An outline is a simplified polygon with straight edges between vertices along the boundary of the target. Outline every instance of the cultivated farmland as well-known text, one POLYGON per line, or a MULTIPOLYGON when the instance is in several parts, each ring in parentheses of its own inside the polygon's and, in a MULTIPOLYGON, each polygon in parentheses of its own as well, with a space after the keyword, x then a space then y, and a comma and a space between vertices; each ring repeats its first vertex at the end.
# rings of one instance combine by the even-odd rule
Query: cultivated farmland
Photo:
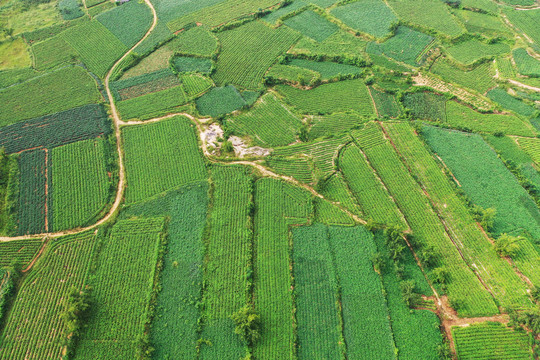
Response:
POLYGON ((1 0, 0 15, 0 359, 13 360, 383 360, 540 359, 540 0, 1 0))

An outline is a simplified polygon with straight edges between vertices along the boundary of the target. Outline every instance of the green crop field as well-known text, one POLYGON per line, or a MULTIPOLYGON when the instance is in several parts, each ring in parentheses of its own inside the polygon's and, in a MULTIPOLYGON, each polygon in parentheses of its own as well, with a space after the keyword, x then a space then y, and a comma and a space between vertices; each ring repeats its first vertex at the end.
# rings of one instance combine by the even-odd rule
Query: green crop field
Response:
POLYGON ((460 359, 478 359, 486 356, 492 359, 521 359, 525 360, 531 358, 531 351, 528 337, 523 333, 516 332, 500 324, 487 322, 465 327, 453 327, 452 332, 456 340, 456 349, 460 359))
POLYGON ((383 360, 540 359, 540 10, 535 0, 0 0, 0 359, 13 360, 383 360))
POLYGON ((377 38, 382 38, 390 34, 390 26, 398 20, 390 8, 381 0, 368 0, 355 2, 334 8, 331 12, 335 17, 342 21, 348 26, 355 30, 369 34, 377 38))
POLYGON ((51 199, 52 206, 49 210, 49 219, 53 221, 48 226, 55 230, 68 229, 90 224, 95 218, 99 218, 107 202, 111 185, 106 171, 105 142, 101 139, 95 140, 86 140, 54 148, 50 154, 50 175, 52 179, 52 190, 49 195, 51 199))
POLYGON ((217 36, 221 46, 221 51, 216 65, 217 69, 213 77, 217 84, 222 86, 225 82, 249 89, 257 89, 261 87, 264 74, 279 56, 288 50, 296 41, 298 37, 294 32, 289 29, 282 27, 276 30, 272 30, 262 22, 253 22, 245 26, 221 33, 217 36))
POLYGON ((286 20, 284 22, 287 26, 299 32, 305 36, 318 42, 322 42, 323 41, 338 31, 338 26, 330 22, 316 13, 310 10, 306 10, 297 15, 286 20))
POLYGON ((274 146, 281 146, 293 143, 296 139, 296 135, 302 124, 300 120, 288 109, 282 104, 278 100, 274 95, 269 93, 261 97, 260 101, 249 111, 231 118, 227 122, 227 126, 242 135, 253 134, 255 142, 259 142, 263 145, 274 146))
POLYGON ((518 48, 513 51, 513 58, 516 64, 519 73, 526 76, 536 77, 540 77, 540 60, 534 58, 528 54, 527 50, 522 48, 518 48))
POLYGON ((313 114, 328 114, 350 110, 354 110, 361 115, 369 115, 374 114, 374 110, 367 86, 360 80, 349 80, 322 85, 310 90, 301 90, 293 87, 280 85, 275 88, 285 97, 285 101, 302 113, 313 114))
POLYGON ((124 144, 126 156, 126 167, 128 172, 126 198, 127 202, 136 202, 181 185, 207 178, 206 169, 198 148, 194 131, 188 119, 183 117, 175 117, 162 122, 136 126, 127 128, 124 132, 124 144), (145 148, 139 145, 146 144, 145 148))

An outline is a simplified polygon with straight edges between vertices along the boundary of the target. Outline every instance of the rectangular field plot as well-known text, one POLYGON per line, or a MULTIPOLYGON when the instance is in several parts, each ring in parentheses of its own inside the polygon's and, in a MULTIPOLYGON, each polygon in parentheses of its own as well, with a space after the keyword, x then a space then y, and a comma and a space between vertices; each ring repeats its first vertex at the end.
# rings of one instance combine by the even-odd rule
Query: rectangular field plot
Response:
POLYGON ((453 327, 452 330, 456 345, 456 351, 459 359, 463 360, 487 358, 495 360, 505 360, 509 359, 522 360, 526 360, 531 359, 532 349, 527 334, 523 332, 517 332, 503 324, 486 322, 486 323, 473 324, 466 327, 453 327))
POLYGON ((166 69, 158 70, 153 72, 112 82, 110 86, 116 100, 120 101, 129 99, 163 90, 180 85, 180 82, 177 76, 168 68, 166 69))
POLYGON ((418 66, 418 60, 424 49, 433 41, 433 37, 404 26, 401 26, 397 28, 395 35, 381 44, 373 44, 373 46, 377 45, 384 54, 391 58, 404 63, 414 66, 418 66))
POLYGON ((260 21, 255 21, 235 29, 222 32, 217 35, 221 45, 221 52, 217 60, 216 71, 213 75, 214 80, 219 86, 227 82, 248 89, 261 89, 264 74, 280 55, 284 53, 297 41, 299 36, 293 31, 285 27, 280 27, 276 29, 272 29, 260 21))
POLYGON ((63 350, 60 342, 66 330, 64 322, 59 315, 65 308, 66 299, 72 286, 79 290, 83 290, 93 253, 95 241, 95 236, 93 232, 88 232, 76 235, 72 235, 51 241, 48 247, 27 277, 25 277, 17 294, 17 299, 6 320, 0 343, 0 357, 6 359, 47 359, 60 358, 63 350))
POLYGON ((507 93, 504 89, 498 87, 491 90, 487 93, 487 97, 500 105, 504 108, 513 111, 518 114, 527 117, 531 117, 537 109, 527 104, 520 99, 513 96, 507 93))
POLYGON ((96 103, 102 100, 95 81, 82 67, 77 66, 64 68, 21 84, 6 89, 0 92, 0 102, 2 105, 0 112, 0 126, 5 126, 19 121, 24 119, 28 119, 58 112, 80 106, 92 103, 96 103))
POLYGON ((254 249, 255 253, 254 268, 254 290, 255 308, 261 318, 261 339, 255 344, 254 353, 257 358, 292 359, 294 352, 294 331, 291 319, 293 312, 292 279, 290 270, 289 225, 307 223, 311 208, 310 194, 306 191, 279 180, 264 178, 255 183, 255 226, 254 249))
POLYGON ((207 175, 204 162, 199 149, 193 126, 187 118, 181 117, 175 117, 160 122, 124 128, 123 132, 124 138, 125 162, 127 177, 126 202, 136 202, 150 197, 179 186, 195 181, 206 179, 207 175))
POLYGON ((97 257, 97 264, 88 283, 92 288, 93 305, 90 309, 86 326, 82 331, 75 355, 75 359, 94 359, 100 357, 126 359, 135 358, 137 350, 136 339, 142 336, 149 306, 150 294, 153 288, 159 246, 164 225, 164 218, 160 217, 142 219, 120 220, 113 226, 108 237, 102 239, 102 244, 97 257))
POLYGON ((312 39, 318 42, 322 42, 330 36, 339 30, 338 26, 330 22, 316 13, 310 10, 306 10, 295 16, 284 21, 284 24, 293 29, 299 32, 303 35, 312 39))
POLYGON ((88 69, 100 78, 104 78, 108 70, 112 67, 113 63, 121 57, 128 49, 123 43, 119 40, 104 26, 99 22, 95 20, 71 27, 61 33, 61 37, 68 42, 71 47, 75 49, 88 69))
POLYGON ((362 73, 363 69, 356 66, 349 65, 332 62, 324 61, 313 61, 301 59, 293 59, 287 64, 294 66, 314 71, 320 74, 321 80, 326 80, 335 78, 339 75, 358 75, 362 73))
POLYGON ((386 92, 377 90, 373 87, 369 87, 370 92, 376 107, 378 116, 381 118, 394 118, 398 117, 401 113, 401 108, 394 95, 386 92))
POLYGON ((218 87, 214 88, 196 100, 197 111, 203 116, 208 115, 214 117, 224 114, 230 113, 247 105, 245 100, 237 89, 231 85, 223 87, 218 87))
POLYGON ((538 26, 540 19, 540 9, 533 9, 526 11, 522 11, 516 10, 510 7, 505 7, 504 12, 508 18, 509 21, 520 30, 522 31, 538 45, 540 45, 540 29, 538 26))
POLYGON ((202 235, 206 221, 208 201, 207 197, 208 187, 206 183, 190 185, 159 198, 131 206, 122 214, 128 218, 134 216, 170 216, 167 226, 167 248, 161 273, 161 289, 157 299, 156 313, 152 323, 151 332, 151 342, 155 350, 154 354, 156 358, 178 357, 184 359, 195 358, 198 337, 197 324, 201 314, 197 303, 201 301, 204 248, 202 235))
POLYGON ((320 137, 339 135, 355 127, 360 126, 367 121, 366 118, 359 115, 353 112, 348 112, 346 113, 336 113, 329 115, 314 117, 311 123, 311 127, 308 135, 310 140, 314 140, 320 137))
POLYGON ((47 194, 48 180, 47 157, 51 155, 45 150, 30 150, 22 153, 19 158, 19 170, 20 174, 19 195, 19 214, 18 235, 41 233, 47 231, 47 220, 48 198, 47 194))
POLYGON ((19 122, 15 124, 4 127, 0 129, 0 146, 5 148, 7 154, 14 153, 29 149, 38 148, 50 148, 82 140, 89 139, 110 133, 110 125, 108 122, 106 113, 102 105, 92 104, 38 118, 19 122))
POLYGON ((429 92, 418 92, 414 93, 409 93, 404 95, 403 102, 404 107, 410 110, 413 118, 416 119, 436 121, 440 121, 444 122, 446 119, 446 106, 447 100, 444 96, 429 92))
POLYGON ((117 103, 117 109, 125 120, 134 118, 143 120, 173 112, 176 109, 187 102, 187 98, 182 86, 178 85, 167 89, 128 99, 117 103))
POLYGON ((227 126, 242 135, 253 135, 255 142, 265 146, 283 146, 292 143, 296 141, 296 136, 302 124, 301 120, 296 117, 292 112, 279 102, 274 94, 269 93, 261 97, 260 101, 256 103, 251 110, 240 115, 227 119, 227 126))
POLYGON ((397 22, 397 18, 392 11, 382 0, 362 0, 337 7, 331 10, 331 14, 356 31, 367 33, 377 38, 382 38, 390 34, 390 28, 393 23, 397 22))
POLYGON ((49 219, 49 230, 57 231, 88 225, 103 214, 109 197, 114 195, 111 192, 111 180, 107 174, 106 167, 105 146, 110 146, 102 139, 86 140, 55 148, 50 152, 51 170, 48 176, 52 178, 52 188, 49 195, 51 205, 49 219))
POLYGON ((246 168, 238 166, 214 166, 211 172, 211 176, 213 187, 212 210, 208 219, 209 223, 208 234, 206 240, 206 254, 203 277, 206 284, 203 295, 204 311, 204 321, 202 329, 202 337, 211 340, 211 345, 207 344, 202 346, 200 355, 204 358, 239 358, 245 354, 245 350, 238 335, 234 334, 234 324, 230 316, 248 303, 250 294, 248 292, 248 273, 252 257, 252 219, 250 215, 250 209, 253 205, 252 193, 253 189, 252 179, 246 168))
POLYGON ((276 86, 276 90, 285 97, 286 101, 293 106, 300 112, 308 114, 328 114, 352 110, 356 112, 360 115, 368 116, 374 114, 373 104, 367 87, 361 78, 356 80, 349 80, 326 84, 324 84, 310 90, 303 90, 284 85, 280 85, 276 86))
POLYGON ((340 30, 327 38, 322 42, 318 42, 307 37, 301 38, 295 46, 290 51, 290 53, 298 55, 300 54, 305 55, 337 56, 347 55, 353 58, 360 59, 365 58, 362 54, 366 46, 366 41, 349 33, 342 30, 340 30))
POLYGON ((345 348, 339 344, 342 337, 340 329, 340 310, 337 305, 338 301, 337 286, 332 257, 328 240, 327 227, 320 224, 309 226, 293 228, 293 268, 295 283, 296 317, 298 324, 298 357, 304 359, 312 359, 322 357, 329 359, 339 359, 345 348))

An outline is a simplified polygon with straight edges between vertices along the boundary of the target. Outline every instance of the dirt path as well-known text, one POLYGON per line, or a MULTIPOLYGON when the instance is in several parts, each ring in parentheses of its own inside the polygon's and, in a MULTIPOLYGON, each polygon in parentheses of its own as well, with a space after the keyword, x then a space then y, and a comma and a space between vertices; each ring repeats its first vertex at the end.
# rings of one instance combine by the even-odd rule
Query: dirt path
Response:
POLYGON ((509 79, 507 79, 508 82, 517 86, 520 87, 534 91, 539 92, 540 92, 540 88, 539 87, 535 87, 521 83, 515 80, 509 79))
POLYGON ((26 268, 22 270, 22 273, 24 273, 30 270, 33 266, 37 260, 41 255, 44 251, 49 241, 49 238, 46 238, 42 246, 39 251, 34 257, 30 263, 26 268))

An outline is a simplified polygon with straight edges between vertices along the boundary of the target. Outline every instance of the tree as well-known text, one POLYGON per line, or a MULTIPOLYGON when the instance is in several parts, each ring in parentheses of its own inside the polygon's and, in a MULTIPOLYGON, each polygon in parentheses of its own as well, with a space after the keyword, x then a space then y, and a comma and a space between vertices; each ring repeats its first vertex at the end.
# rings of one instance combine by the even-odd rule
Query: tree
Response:
POLYGON ((258 315, 255 311, 252 305, 246 305, 233 314, 231 317, 235 324, 235 328, 234 332, 241 337, 244 342, 249 346, 254 344, 260 337, 260 319, 258 315))
POLYGON ((384 272, 385 265, 383 257, 381 253, 379 252, 377 252, 372 255, 371 260, 373 264, 373 266, 376 272, 380 274, 383 272, 384 272))
POLYGON ((80 330, 82 326, 82 322, 90 305, 89 302, 89 292, 79 291, 76 287, 72 286, 69 291, 68 297, 65 306, 64 311, 59 315, 64 324, 64 335, 61 339, 61 345, 67 348, 66 352, 69 354, 72 350, 77 339, 80 334, 80 330))
POLYGON ((228 141, 224 141, 221 146, 221 152, 224 154, 228 154, 233 152, 234 150, 234 148, 231 141, 227 140, 228 141))
POLYGON ((442 267, 437 267, 439 268, 435 268, 432 272, 433 281, 440 284, 445 284, 448 282, 449 276, 450 275, 446 268, 442 267))
POLYGON ((309 140, 308 135, 308 125, 303 123, 299 130, 298 135, 299 139, 303 142, 307 142, 309 140))
POLYGON ((410 307, 412 308, 418 301, 420 297, 420 295, 415 292, 415 290, 416 286, 414 280, 405 280, 400 283, 400 286, 402 294, 403 301, 410 307))
POLYGON ((517 237, 511 236, 505 233, 500 236, 495 242, 495 249, 498 255, 502 257, 510 257, 514 255, 518 251, 520 247, 519 242, 524 240, 524 238, 520 236, 517 237))
POLYGON ((493 227, 495 215, 496 215, 496 209, 492 208, 483 209, 481 206, 475 205, 472 210, 473 216, 477 222, 479 222, 482 227, 487 231, 491 231, 493 227))
POLYGON ((13 28, 3 28, 2 30, 5 35, 5 36, 9 36, 11 40, 13 40, 13 36, 14 30, 13 28))

